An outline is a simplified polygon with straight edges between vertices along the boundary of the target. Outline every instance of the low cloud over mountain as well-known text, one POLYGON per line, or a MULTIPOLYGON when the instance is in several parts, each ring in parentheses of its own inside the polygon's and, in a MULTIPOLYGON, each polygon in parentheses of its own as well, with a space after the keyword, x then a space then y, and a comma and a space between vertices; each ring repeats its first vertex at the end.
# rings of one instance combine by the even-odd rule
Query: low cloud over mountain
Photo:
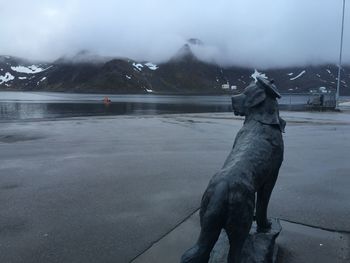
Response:
MULTIPOLYGON (((68 0, 32 1, 14 0, 1 2, 0 15, 0 54, 22 57, 39 60, 53 60, 64 55, 69 57, 81 50, 87 49, 101 57, 127 57, 139 61, 152 61, 159 63, 167 61, 184 44, 188 38, 195 37, 202 40, 205 45, 197 45, 192 51, 204 61, 214 61, 222 66, 239 66, 265 68, 313 65, 328 63, 337 64, 339 48, 342 1, 326 0, 311 1, 293 0, 278 1, 268 0, 237 1, 223 0, 214 1, 204 0, 187 1, 183 0, 169 1, 157 0, 121 1, 102 0, 98 1, 68 0)), ((344 61, 350 64, 350 11, 349 5, 346 11, 344 43, 344 61)))

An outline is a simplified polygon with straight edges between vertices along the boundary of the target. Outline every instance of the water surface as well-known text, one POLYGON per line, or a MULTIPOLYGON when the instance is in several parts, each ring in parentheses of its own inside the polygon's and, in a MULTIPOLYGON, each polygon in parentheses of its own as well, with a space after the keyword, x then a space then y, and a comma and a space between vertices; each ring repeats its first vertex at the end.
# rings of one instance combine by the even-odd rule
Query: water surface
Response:
MULTIPOLYGON (((225 112, 232 112, 231 96, 227 95, 215 96, 162 95, 154 95, 150 94, 144 95, 86 94, 58 93, 54 92, 0 92, 0 120, 15 120, 38 119, 68 117, 87 116, 120 115, 139 115, 179 113, 225 112), (106 96, 110 97, 111 103, 107 104, 103 103, 103 98, 106 96)), ((303 108, 310 96, 304 95, 292 95, 288 94, 278 101, 282 108, 290 109, 293 105, 294 109, 303 108)))

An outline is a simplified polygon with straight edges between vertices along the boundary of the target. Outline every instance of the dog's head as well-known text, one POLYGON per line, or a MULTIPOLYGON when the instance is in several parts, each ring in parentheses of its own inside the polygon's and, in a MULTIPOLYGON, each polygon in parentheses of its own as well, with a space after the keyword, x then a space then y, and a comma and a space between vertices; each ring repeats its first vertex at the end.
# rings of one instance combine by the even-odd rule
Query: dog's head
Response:
POLYGON ((286 124, 286 122, 281 118, 279 116, 278 104, 276 98, 280 98, 281 96, 273 82, 259 77, 257 77, 257 81, 252 83, 247 86, 241 94, 232 97, 232 107, 235 115, 245 116, 265 124, 274 125, 278 125, 281 131, 283 131, 286 124))

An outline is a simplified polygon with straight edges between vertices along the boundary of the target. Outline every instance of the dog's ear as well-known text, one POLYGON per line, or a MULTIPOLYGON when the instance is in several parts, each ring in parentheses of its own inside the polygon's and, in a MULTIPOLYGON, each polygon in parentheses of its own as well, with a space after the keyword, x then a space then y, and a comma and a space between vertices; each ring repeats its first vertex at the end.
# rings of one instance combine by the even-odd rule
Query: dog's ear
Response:
POLYGON ((250 95, 248 93, 245 101, 244 106, 248 108, 251 108, 259 104, 265 100, 266 98, 266 94, 264 89, 259 87, 256 87, 256 88, 249 90, 250 95))
POLYGON ((283 132, 286 125, 286 123, 283 119, 279 117, 278 105, 276 100, 268 100, 264 102, 263 109, 256 110, 254 114, 254 119, 264 124, 273 125, 274 125, 278 126, 282 133, 283 132))
POLYGON ((274 125, 278 126, 282 133, 285 130, 286 123, 283 119, 279 117, 278 104, 276 98, 280 98, 281 96, 274 85, 272 80, 270 81, 265 79, 259 78, 257 80, 257 91, 263 91, 264 95, 264 99, 261 99, 259 94, 253 94, 256 96, 251 96, 252 100, 259 101, 256 105, 263 102, 262 106, 258 109, 254 108, 251 110, 254 111, 254 119, 262 123, 270 125, 274 125))

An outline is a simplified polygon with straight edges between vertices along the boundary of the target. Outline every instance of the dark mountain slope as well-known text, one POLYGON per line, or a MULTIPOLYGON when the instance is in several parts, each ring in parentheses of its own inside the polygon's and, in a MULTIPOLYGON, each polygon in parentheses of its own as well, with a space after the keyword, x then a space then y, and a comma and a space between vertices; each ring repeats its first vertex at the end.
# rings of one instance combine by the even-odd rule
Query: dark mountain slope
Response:
MULTIPOLYGON (((230 93, 244 88, 253 78, 257 74, 263 74, 275 80, 281 92, 297 93, 305 92, 322 87, 328 90, 334 91, 337 83, 337 68, 333 65, 327 65, 300 67, 294 67, 279 69, 271 69, 260 71, 242 67, 229 67, 223 68, 218 65, 200 61, 191 50, 191 45, 185 44, 168 62, 157 65, 149 62, 138 62, 128 59, 111 59, 101 58, 93 62, 89 61, 96 56, 89 54, 84 58, 85 53, 78 54, 78 61, 63 58, 51 63, 35 62, 8 56, 0 56, 0 90, 25 90, 105 93, 131 93, 135 94, 149 93, 172 94, 217 94, 230 93)), ((350 67, 348 66, 342 69, 341 95, 350 95, 350 67)))

